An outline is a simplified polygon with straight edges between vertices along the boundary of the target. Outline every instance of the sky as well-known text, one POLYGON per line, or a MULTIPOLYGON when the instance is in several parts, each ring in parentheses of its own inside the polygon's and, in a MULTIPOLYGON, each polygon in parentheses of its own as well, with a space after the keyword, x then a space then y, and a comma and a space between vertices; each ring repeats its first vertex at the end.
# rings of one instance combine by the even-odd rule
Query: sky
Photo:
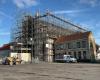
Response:
POLYGON ((40 13, 44 13, 48 10, 52 12, 54 14, 58 16, 60 16, 78 25, 79 25, 89 31, 92 31, 93 35, 95 39, 96 43, 100 45, 100 0, 0 0, 0 46, 2 46, 2 45, 10 42, 11 40, 11 33, 12 27, 15 27, 15 23, 19 17, 19 15, 20 15, 25 12, 30 12, 28 13, 35 14, 38 10, 40 13))

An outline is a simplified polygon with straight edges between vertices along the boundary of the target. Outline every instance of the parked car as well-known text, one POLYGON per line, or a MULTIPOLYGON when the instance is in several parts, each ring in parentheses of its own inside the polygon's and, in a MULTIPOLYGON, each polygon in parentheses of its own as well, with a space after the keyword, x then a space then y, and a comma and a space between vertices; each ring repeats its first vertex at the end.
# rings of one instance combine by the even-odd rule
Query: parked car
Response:
MULTIPOLYGON (((70 55, 62 55, 62 57, 59 57, 55 58, 55 61, 60 62, 77 62, 77 59, 70 55)), ((61 56, 61 55, 60 54, 60 56, 61 56)))
POLYGON ((64 60, 67 62, 77 62, 77 59, 70 55, 64 55, 64 60))

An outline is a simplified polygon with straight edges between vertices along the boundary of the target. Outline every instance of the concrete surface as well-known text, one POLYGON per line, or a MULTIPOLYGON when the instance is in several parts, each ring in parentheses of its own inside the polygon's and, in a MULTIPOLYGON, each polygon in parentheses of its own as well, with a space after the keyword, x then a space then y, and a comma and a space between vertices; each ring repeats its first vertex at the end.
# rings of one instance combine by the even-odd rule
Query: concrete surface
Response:
POLYGON ((15 65, 11 67, 12 66, 6 65, 0 65, 0 80, 100 80, 100 64, 96 64, 82 63, 37 63, 39 64, 33 63, 35 64, 32 64, 28 65, 30 64, 15 65))

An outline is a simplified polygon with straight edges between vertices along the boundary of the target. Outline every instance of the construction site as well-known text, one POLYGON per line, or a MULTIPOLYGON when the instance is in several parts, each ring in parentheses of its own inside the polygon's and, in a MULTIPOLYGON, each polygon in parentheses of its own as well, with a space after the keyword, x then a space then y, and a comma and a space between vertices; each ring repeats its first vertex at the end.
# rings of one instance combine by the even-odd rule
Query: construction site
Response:
POLYGON ((56 39, 62 36, 65 36, 77 33, 83 33, 87 31, 87 30, 84 29, 77 25, 76 25, 69 21, 67 21, 61 18, 56 16, 49 12, 46 13, 41 15, 40 13, 35 13, 37 14, 33 16, 29 15, 26 15, 21 18, 19 22, 17 22, 17 27, 11 30, 13 31, 12 34, 12 42, 14 42, 12 46, 13 46, 11 50, 15 53, 15 52, 20 54, 21 53, 26 53, 30 54, 31 58, 32 61, 32 58, 39 58, 39 60, 51 62, 55 59, 53 59, 55 55, 55 53, 54 44, 56 39))

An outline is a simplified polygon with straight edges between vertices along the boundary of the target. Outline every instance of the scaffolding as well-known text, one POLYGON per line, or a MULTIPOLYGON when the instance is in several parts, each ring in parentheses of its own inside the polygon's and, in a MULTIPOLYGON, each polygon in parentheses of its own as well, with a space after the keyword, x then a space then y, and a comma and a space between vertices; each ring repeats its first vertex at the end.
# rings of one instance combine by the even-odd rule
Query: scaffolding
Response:
POLYGON ((16 44, 13 45, 14 49, 12 50, 18 53, 30 53, 31 55, 31 61, 33 57, 34 58, 38 57, 39 59, 39 60, 52 62, 53 61, 54 51, 54 43, 57 38, 61 36, 64 36, 73 34, 79 32, 86 32, 86 30, 72 23, 62 19, 48 12, 46 14, 42 15, 41 16, 38 12, 35 16, 27 15, 25 15, 19 22, 18 24, 17 22, 17 28, 12 31, 14 31, 12 35, 13 35, 13 37, 12 41, 16 43, 16 44))

